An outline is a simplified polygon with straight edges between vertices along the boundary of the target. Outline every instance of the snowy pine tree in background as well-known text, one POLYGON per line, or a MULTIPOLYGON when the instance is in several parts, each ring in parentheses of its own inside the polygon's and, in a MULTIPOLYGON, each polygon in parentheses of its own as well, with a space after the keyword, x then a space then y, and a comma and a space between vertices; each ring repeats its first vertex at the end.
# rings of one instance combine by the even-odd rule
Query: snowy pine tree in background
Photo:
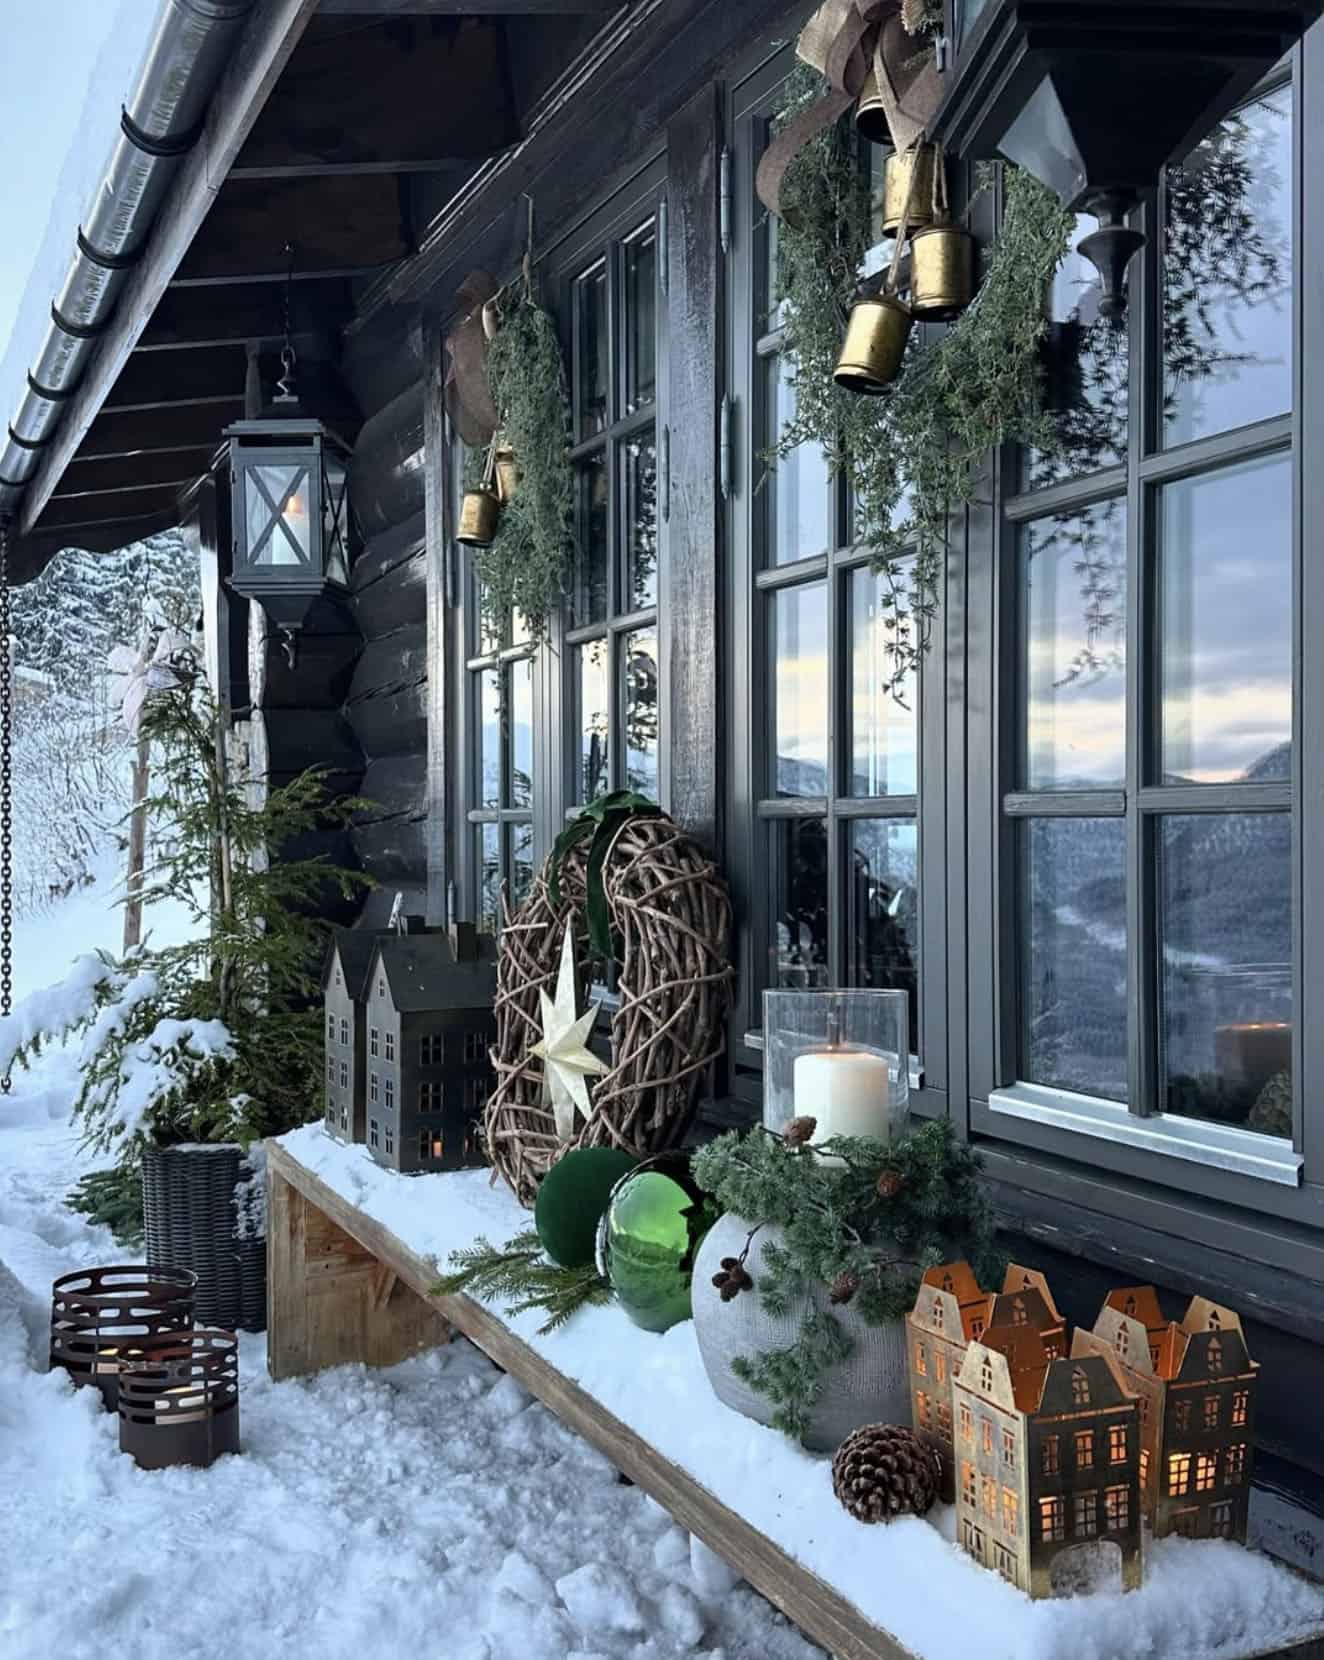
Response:
POLYGON ((125 841, 124 819, 130 803, 132 741, 111 701, 107 658, 115 645, 135 646, 166 624, 191 632, 200 605, 197 563, 179 531, 171 529, 107 555, 68 549, 56 557, 38 579, 13 591, 14 710, 15 898, 17 915, 33 914, 91 879, 98 864, 119 854, 125 841))

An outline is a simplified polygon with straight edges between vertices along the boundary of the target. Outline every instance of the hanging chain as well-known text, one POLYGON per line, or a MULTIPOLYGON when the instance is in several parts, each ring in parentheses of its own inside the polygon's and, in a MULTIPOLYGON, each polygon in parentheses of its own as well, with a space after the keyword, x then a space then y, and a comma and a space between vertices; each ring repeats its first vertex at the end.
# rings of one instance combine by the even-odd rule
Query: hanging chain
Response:
POLYGON ((291 320, 291 308, 295 254, 293 243, 287 242, 284 247, 287 263, 286 279, 283 297, 283 342, 280 356, 282 372, 276 391, 276 401, 286 402, 293 401, 297 395, 294 388, 294 376, 297 360, 292 341, 291 320))
MULTIPOLYGON (((0 1013, 7 1015, 12 1011, 13 915, 12 765, 13 674, 11 615, 11 595, 9 581, 9 522, 0 519, 0 652, 4 653, 0 667, 0 1013)), ((8 1094, 12 1085, 7 1072, 0 1080, 0 1092, 8 1094)))

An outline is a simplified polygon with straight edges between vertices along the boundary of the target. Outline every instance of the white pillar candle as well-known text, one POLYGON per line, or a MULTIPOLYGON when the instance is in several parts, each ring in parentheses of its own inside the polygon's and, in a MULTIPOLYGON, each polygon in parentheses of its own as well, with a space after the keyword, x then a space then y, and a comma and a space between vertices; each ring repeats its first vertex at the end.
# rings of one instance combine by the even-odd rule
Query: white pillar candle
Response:
POLYGON ((888 1066, 885 1057, 862 1049, 832 1048, 802 1053, 792 1064, 795 1116, 811 1116, 818 1122, 812 1141, 817 1144, 836 1136, 868 1136, 887 1142, 890 1138, 888 1112, 890 1094, 888 1066))

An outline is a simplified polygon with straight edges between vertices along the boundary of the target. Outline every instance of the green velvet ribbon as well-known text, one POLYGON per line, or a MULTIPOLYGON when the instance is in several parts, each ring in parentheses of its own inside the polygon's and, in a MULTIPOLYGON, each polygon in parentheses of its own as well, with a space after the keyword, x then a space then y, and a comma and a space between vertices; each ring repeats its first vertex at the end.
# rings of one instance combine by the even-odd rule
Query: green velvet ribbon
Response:
POLYGON ((608 851, 617 832, 628 819, 635 816, 661 816, 661 807, 642 795, 629 790, 618 790, 599 797, 587 806, 555 840, 550 857, 547 878, 548 892, 553 904, 559 908, 562 901, 560 880, 564 860, 569 851, 583 839, 591 835, 586 874, 586 906, 589 941, 594 954, 604 961, 610 961, 614 954, 611 933, 610 912, 603 882, 603 870, 608 851))

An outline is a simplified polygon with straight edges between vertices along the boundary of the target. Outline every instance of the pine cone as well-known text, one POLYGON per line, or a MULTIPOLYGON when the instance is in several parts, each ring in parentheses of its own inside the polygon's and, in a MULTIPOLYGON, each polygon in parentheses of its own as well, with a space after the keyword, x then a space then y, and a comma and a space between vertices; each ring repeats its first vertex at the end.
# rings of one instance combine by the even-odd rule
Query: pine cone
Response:
POLYGON ((886 1201, 896 1198, 905 1185, 902 1177, 897 1171, 885 1170, 880 1174, 876 1186, 876 1190, 880 1198, 886 1201))
POLYGON ((739 1258, 723 1258, 721 1264, 721 1270, 712 1277, 712 1284, 718 1289, 722 1302, 728 1302, 734 1299, 739 1293, 753 1288, 753 1281, 739 1258))
POLYGON ((939 1483, 938 1457, 910 1429, 886 1424, 870 1424, 857 1429, 839 1446, 832 1463, 833 1491, 846 1510, 858 1520, 869 1523, 888 1521, 901 1514, 925 1515, 934 1503, 939 1483))
POLYGON ((836 1305, 849 1303, 859 1289, 860 1282, 857 1275, 849 1271, 844 1271, 835 1278, 829 1290, 829 1302, 836 1305))
POLYGON ((786 1127, 784 1134, 785 1144, 791 1147, 798 1147, 810 1141, 817 1127, 817 1120, 811 1116, 800 1116, 791 1120, 786 1127))

